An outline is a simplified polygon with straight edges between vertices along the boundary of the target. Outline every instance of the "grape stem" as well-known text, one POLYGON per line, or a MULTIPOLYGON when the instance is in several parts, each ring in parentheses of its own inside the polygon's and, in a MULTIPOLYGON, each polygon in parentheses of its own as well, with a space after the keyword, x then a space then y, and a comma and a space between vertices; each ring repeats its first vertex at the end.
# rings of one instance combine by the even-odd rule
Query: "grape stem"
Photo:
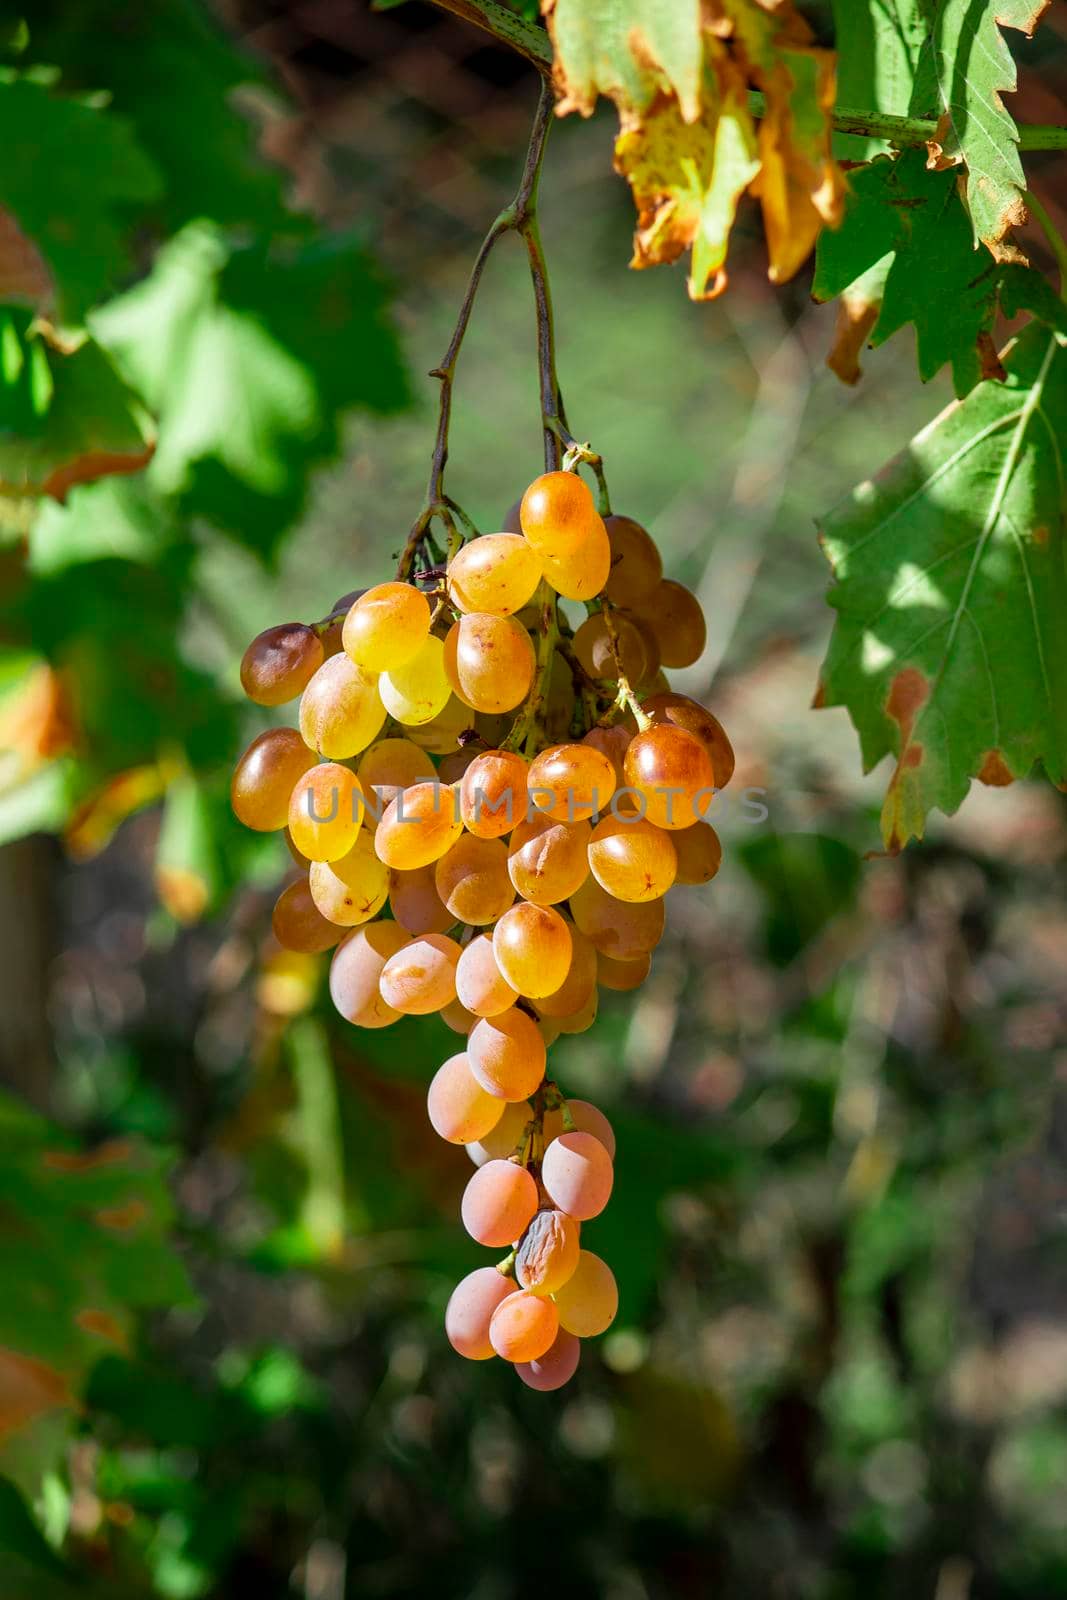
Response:
MULTIPOLYGON (((534 296, 540 400, 546 472, 559 469, 562 451, 575 445, 560 419, 562 410, 556 366, 554 321, 546 260, 540 234, 537 213, 539 183, 555 97, 549 77, 543 76, 522 174, 516 194, 491 223, 474 260, 449 344, 442 360, 429 374, 440 381, 439 413, 425 504, 411 529, 398 562, 397 577, 401 582, 410 579, 418 553, 436 517, 448 531, 448 553, 451 558, 464 541, 458 522, 471 535, 478 533, 472 521, 444 491, 453 392, 457 363, 488 259, 499 240, 507 233, 518 233, 526 248, 534 296)), ((460 11, 472 20, 474 13, 460 11)))
POLYGON ((617 709, 628 709, 634 716, 641 733, 651 726, 651 719, 640 704, 623 667, 617 629, 614 616, 614 607, 605 598, 600 605, 615 667, 618 687, 616 698, 601 722, 608 720, 617 709))

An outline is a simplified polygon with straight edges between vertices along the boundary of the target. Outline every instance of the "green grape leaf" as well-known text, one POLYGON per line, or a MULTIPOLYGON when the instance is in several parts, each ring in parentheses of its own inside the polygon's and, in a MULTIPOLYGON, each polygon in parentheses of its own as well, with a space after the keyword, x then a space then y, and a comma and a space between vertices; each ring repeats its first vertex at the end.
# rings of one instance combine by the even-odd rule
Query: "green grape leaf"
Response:
POLYGON ((294 241, 231 255, 214 228, 193 224, 166 245, 147 280, 94 314, 92 327, 158 416, 159 438, 148 480, 159 494, 175 497, 185 512, 204 516, 267 558, 303 506, 310 466, 337 453, 339 411, 357 405, 386 413, 406 403, 407 391, 394 337, 386 319, 384 291, 362 252, 348 241, 323 246, 294 241))
POLYGON ((24 1292, 6 1295, 0 1303, 0 1459, 8 1470, 16 1470, 21 1435, 40 1419, 76 1402, 90 1368, 107 1350, 126 1346, 137 1311, 193 1302, 186 1270, 167 1240, 174 1212, 166 1184, 168 1158, 139 1141, 122 1140, 86 1152, 10 1096, 0 1096, 0 1141, 5 1152, 0 1177, 0 1270, 6 1283, 23 1285, 24 1292))
POLYGON ((890 753, 897 759, 882 811, 883 841, 892 852, 923 834, 929 810, 956 811, 974 778, 992 784, 1009 783, 1041 763, 1053 783, 1067 782, 1067 574, 1064 563, 1064 447, 1067 430, 1067 337, 1033 322, 1007 354, 1005 382, 985 381, 936 419, 875 481, 862 484, 823 521, 822 540, 836 579, 829 598, 838 615, 815 703, 846 706, 859 733, 866 770, 890 753))
MULTIPOLYGON (((928 0, 832 0, 835 48, 837 55, 837 97, 839 105, 901 115, 909 114, 915 74, 928 33, 928 0)), ((861 162, 890 149, 887 140, 837 132, 834 136, 834 151, 838 158, 861 162)))
POLYGON ((109 357, 94 340, 83 335, 62 340, 46 325, 30 321, 30 313, 0 309, 0 493, 17 496, 50 496, 62 502, 72 487, 112 474, 137 472, 146 465, 154 450, 155 428, 144 406, 118 373, 109 357))
POLYGON ((929 39, 917 72, 912 108, 917 115, 937 115, 939 127, 930 145, 931 160, 944 167, 966 167, 965 195, 976 243, 983 241, 998 259, 1022 259, 1008 237, 1012 228, 1025 220, 1025 179, 1018 151, 1018 129, 1001 96, 1016 90, 1017 68, 1001 29, 1012 28, 1031 36, 1051 0, 999 0, 996 5, 976 4, 974 0, 935 0, 929 24, 929 39))
POLYGON ((73 1579, 73 1574, 45 1539, 18 1487, 7 1478, 0 1477, 0 1547, 7 1555, 20 1558, 36 1570, 45 1572, 55 1577, 73 1579))
POLYGON ((683 121, 691 123, 699 116, 703 54, 699 0, 546 0, 543 9, 552 38, 556 62, 556 80, 562 96, 557 105, 558 114, 574 111, 589 116, 599 95, 610 97, 621 108, 643 113, 661 92, 676 97, 683 121))
MULTIPOLYGON (((930 170, 920 151, 908 151, 896 159, 880 157, 850 174, 850 189, 842 228, 820 235, 812 293, 818 301, 843 296, 839 343, 868 306, 876 313, 860 334, 874 348, 909 323, 915 326, 919 374, 927 382, 947 363, 951 365, 955 393, 962 397, 984 376, 1000 372, 991 338, 1001 293, 1010 280, 1009 315, 1028 308, 1050 323, 1062 320, 1063 309, 1041 275, 1017 265, 1006 267, 973 245, 971 229, 952 172, 930 170)), ((856 368, 841 374, 850 379, 859 374, 856 368)), ((837 367, 837 344, 830 363, 837 367)))
POLYGON ((0 236, 7 246, 2 259, 9 275, 5 288, 18 302, 55 314, 60 321, 76 323, 128 266, 127 240, 130 219, 159 194, 161 185, 157 168, 138 144, 127 121, 113 112, 60 96, 39 80, 0 76, 0 211, 9 213, 19 231, 6 227, 0 236), (38 269, 34 275, 11 278, 12 249, 32 243, 38 269), (41 280, 40 263, 47 273, 47 285, 41 280))
POLYGON ((60 65, 64 83, 86 93, 106 92, 115 111, 133 127, 139 143, 165 179, 152 210, 167 233, 207 216, 224 225, 251 223, 272 229, 285 218, 284 190, 290 175, 265 163, 258 148, 259 118, 249 112, 248 96, 275 93, 259 63, 230 40, 200 0, 152 0, 151 4, 125 6, 118 26, 112 0, 34 0, 31 45, 37 58, 60 65))

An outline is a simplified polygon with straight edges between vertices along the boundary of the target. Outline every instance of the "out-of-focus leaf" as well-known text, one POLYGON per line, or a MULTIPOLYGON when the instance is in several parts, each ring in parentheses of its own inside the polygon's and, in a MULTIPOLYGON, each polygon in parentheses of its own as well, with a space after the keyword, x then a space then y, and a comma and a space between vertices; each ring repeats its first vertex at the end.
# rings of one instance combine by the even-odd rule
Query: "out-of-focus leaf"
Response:
POLYGON ((849 908, 854 900, 861 873, 861 858, 845 843, 826 834, 763 832, 740 846, 737 853, 741 865, 759 885, 767 899, 765 923, 768 952, 775 962, 784 966, 794 960, 831 919, 849 908))
POLYGON ((62 341, 44 324, 30 322, 29 314, 0 309, 0 494, 51 497, 62 502, 73 487, 108 475, 138 472, 150 460, 154 446, 155 427, 138 397, 120 377, 109 357, 93 339, 84 336, 62 341))
POLYGON ((166 773, 161 763, 152 763, 120 773, 84 798, 70 816, 65 818, 64 839, 70 854, 77 860, 87 860, 107 846, 121 823, 129 816, 158 800, 166 788, 166 773))
POLYGON ((1018 129, 1001 96, 1016 90, 1016 66, 1002 30, 1010 27, 1031 36, 1051 0, 998 0, 997 5, 976 5, 973 0, 937 0, 931 20, 929 39, 918 67, 913 102, 915 113, 938 116, 937 132, 930 145, 931 161, 942 166, 966 168, 965 194, 975 243, 984 242, 998 259, 1023 259, 1009 237, 1011 229, 1026 220, 1025 179, 1018 151, 1018 129))
POLYGON ((29 570, 36 578, 51 577, 69 568, 104 559, 117 559, 147 565, 154 564, 181 535, 172 508, 158 495, 153 493, 143 474, 103 478, 95 484, 73 487, 63 505, 46 500, 40 507, 29 534, 29 570))
POLYGON ((348 246, 279 248, 273 255, 259 249, 232 257, 214 229, 200 225, 186 229, 166 246, 148 279, 94 316, 93 327, 159 417, 159 443, 149 476, 155 489, 178 498, 187 511, 203 515, 267 557, 304 502, 309 466, 334 454, 338 444, 337 412, 355 404, 386 412, 403 403, 406 394, 396 350, 384 316, 384 294, 361 251, 348 246))
POLYGON ((69 1569, 46 1541, 16 1485, 6 1478, 0 1477, 0 1550, 11 1556, 19 1557, 34 1567, 60 1578, 72 1576, 69 1569))
POLYGON ((155 880, 160 899, 177 921, 190 924, 200 919, 216 900, 220 887, 220 871, 212 806, 202 784, 190 773, 182 772, 171 781, 167 788, 155 863, 155 880))
POLYGON ((965 797, 972 778, 999 785, 1025 775, 1039 760, 1054 783, 1067 781, 1067 643, 1061 623, 1067 611, 1067 575, 1064 564, 1064 429, 1067 416, 1067 351, 1063 337, 1035 323, 1025 330, 1006 360, 1007 380, 983 382, 921 433, 875 482, 865 482, 823 522, 823 543, 837 580, 829 598, 839 615, 824 668, 818 704, 846 706, 860 735, 865 769, 892 752, 897 762, 883 807, 882 830, 887 849, 895 850, 924 832, 926 815, 935 806, 951 814, 965 797))
POLYGON ((110 109, 99 109, 56 93, 38 80, 25 77, 0 78, 0 204, 46 264, 51 282, 44 296, 32 292, 34 284, 23 272, 15 290, 21 303, 53 312, 64 321, 78 321, 127 266, 127 231, 132 216, 160 192, 160 176, 154 164, 141 149, 128 122, 110 109))

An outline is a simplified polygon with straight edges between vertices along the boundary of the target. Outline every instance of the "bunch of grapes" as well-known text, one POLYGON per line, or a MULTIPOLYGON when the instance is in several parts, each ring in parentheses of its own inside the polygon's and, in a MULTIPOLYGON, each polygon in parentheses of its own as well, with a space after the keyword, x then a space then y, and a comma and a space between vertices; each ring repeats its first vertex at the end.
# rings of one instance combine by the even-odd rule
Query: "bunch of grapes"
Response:
POLYGON ((272 929, 283 948, 303 953, 333 951, 329 989, 339 1014, 357 1026, 378 1029, 408 1015, 438 1012, 466 1045, 442 1064, 428 1088, 428 1117, 440 1137, 465 1147, 476 1168, 464 1192, 461 1220, 474 1240, 507 1256, 466 1276, 449 1300, 445 1330, 456 1351, 472 1360, 503 1356, 533 1389, 557 1389, 578 1366, 580 1339, 602 1333, 616 1315, 617 1289, 610 1267, 581 1246, 581 1226, 605 1209, 613 1184, 614 1134, 601 1110, 565 1096, 546 1073, 547 1049, 559 1035, 586 1031, 596 1018, 599 988, 630 991, 645 979, 664 926, 664 897, 673 884, 706 884, 720 868, 721 844, 703 815, 734 769, 732 748, 718 721, 693 699, 671 692, 662 668, 690 665, 703 651, 706 624, 694 595, 663 575, 660 553, 646 529, 625 516, 599 514, 590 490, 575 471, 554 471, 535 479, 500 531, 460 542, 446 563, 341 599, 322 622, 272 627, 252 642, 241 665, 244 690, 259 705, 277 706, 300 697, 298 725, 261 732, 237 764, 231 789, 235 813, 254 830, 284 830, 300 871, 275 903, 272 929), (573 628, 559 598, 584 604, 585 619, 573 628))

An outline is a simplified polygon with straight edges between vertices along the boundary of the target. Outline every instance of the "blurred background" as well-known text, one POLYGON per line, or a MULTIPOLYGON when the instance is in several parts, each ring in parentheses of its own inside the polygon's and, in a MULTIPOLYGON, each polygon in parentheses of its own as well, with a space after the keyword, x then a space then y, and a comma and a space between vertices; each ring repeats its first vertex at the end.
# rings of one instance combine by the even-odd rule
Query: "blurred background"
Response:
MULTIPOLYGON (((375 323, 337 353, 368 386, 339 420, 335 449, 287 466, 284 515, 248 493, 227 521, 185 484, 178 495, 148 474, 155 509, 90 505, 99 484, 5 538, 0 885, 0 1072, 9 1089, 84 1141, 142 1139, 160 1164, 161 1240, 176 1267, 129 1329, 89 1329, 79 1411, 48 1409, 22 1429, 0 1368, 0 1467, 37 1503, 90 1594, 175 1600, 449 1596, 493 1600, 557 1590, 631 1600, 684 1596, 1048 1600, 1067 1584, 1067 800, 1044 783, 980 790, 899 859, 877 856, 882 771, 865 779, 845 714, 809 709, 831 619, 814 520, 948 403, 946 383, 918 384, 910 331, 865 357, 859 386, 846 390, 824 367, 835 311, 811 304, 808 275, 772 291, 754 209, 741 215, 724 299, 693 306, 679 269, 627 272, 633 208, 610 168, 612 117, 568 118, 552 130, 541 201, 569 423, 605 457, 614 506, 652 528, 671 573, 699 591, 710 622, 706 658, 674 679, 724 721, 739 767, 717 817, 726 859, 711 887, 677 890, 650 981, 637 995, 606 996, 595 1029, 554 1046, 557 1079, 605 1109, 618 1134, 617 1192, 585 1237, 619 1277, 620 1317, 558 1396, 526 1392, 502 1363, 465 1364, 446 1346, 441 1316, 452 1285, 483 1257, 457 1223, 467 1155, 436 1140, 425 1119, 425 1085, 455 1039, 436 1018, 360 1035, 331 1012, 319 962, 280 955, 268 933, 285 847, 243 835, 225 813, 227 766, 263 723, 242 705, 236 668, 250 636, 275 621, 323 616, 336 595, 386 577, 425 491, 441 359, 476 244, 517 180, 537 90, 532 71, 469 28, 417 2, 376 12, 355 0, 146 7, 171 53, 156 59, 122 7, 49 3, 30 21, 33 51, 75 89, 107 88, 130 117, 156 91, 166 225, 252 226, 234 203, 229 144, 162 159, 168 92, 228 96, 259 151, 247 168, 312 217, 316 240, 355 239, 371 261, 375 323)), ((481 527, 491 529, 541 465, 531 299, 521 247, 507 239, 493 257, 459 366, 448 486, 481 527)), ((1020 58, 1019 120, 1063 121, 1067 28, 1053 12, 1020 58)), ((10 1549, 3 1600, 66 1594, 70 1582, 10 1549)), ((286 310, 330 363, 329 304, 295 285, 286 310)), ((1067 220, 1063 162, 1033 157, 1034 184, 1060 226, 1067 220)))

